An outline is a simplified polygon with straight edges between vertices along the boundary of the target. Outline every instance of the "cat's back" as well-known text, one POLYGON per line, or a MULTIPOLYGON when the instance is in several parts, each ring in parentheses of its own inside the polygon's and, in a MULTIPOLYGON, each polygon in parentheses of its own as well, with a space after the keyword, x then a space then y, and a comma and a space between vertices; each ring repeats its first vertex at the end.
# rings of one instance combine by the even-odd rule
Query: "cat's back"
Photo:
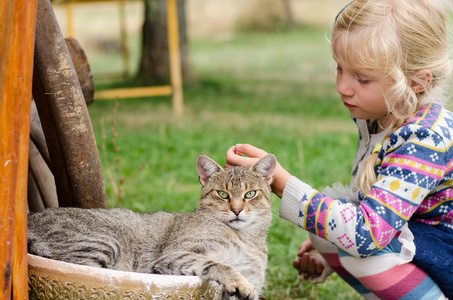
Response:
POLYGON ((94 229, 98 232, 107 231, 113 233, 122 229, 130 229, 139 230, 146 226, 145 222, 154 222, 163 226, 174 219, 175 214, 162 211, 152 213, 152 218, 143 218, 148 214, 139 213, 123 208, 95 209, 69 208, 50 208, 43 211, 28 214, 28 223, 29 233, 34 234, 45 234, 49 229, 54 228, 54 230, 80 231, 84 233, 89 232, 94 229))
POLYGON ((63 261, 115 269, 132 270, 134 257, 138 249, 139 241, 147 241, 151 246, 155 237, 160 237, 167 227, 171 227, 175 218, 175 214, 164 212, 157 212, 151 217, 122 208, 102 209, 58 208, 54 208, 29 214, 27 235, 28 253, 63 261))

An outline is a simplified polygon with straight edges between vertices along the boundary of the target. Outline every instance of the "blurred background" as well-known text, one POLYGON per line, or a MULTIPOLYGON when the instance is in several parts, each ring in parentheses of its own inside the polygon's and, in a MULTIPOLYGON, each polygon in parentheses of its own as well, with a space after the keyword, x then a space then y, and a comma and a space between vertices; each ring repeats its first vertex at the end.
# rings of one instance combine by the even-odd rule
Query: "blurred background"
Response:
MULTIPOLYGON (((280 162, 290 173, 318 189, 336 182, 349 183, 351 166, 357 143, 357 131, 336 91, 334 65, 329 44, 330 27, 336 15, 350 0, 178 0, 184 107, 181 114, 173 113, 171 96, 95 100, 89 110, 103 169, 109 207, 123 206, 136 211, 148 212, 157 210, 180 211, 194 210, 199 198, 200 188, 195 164, 197 155, 206 154, 223 166, 227 149, 237 143, 249 143, 275 154, 280 162)), ((84 49, 91 67, 97 92, 109 89, 169 84, 165 15, 165 0, 141 1, 84 1, 75 2, 52 2, 64 36, 74 36, 84 49)), ((324 283, 315 285, 299 281, 292 266, 299 244, 308 237, 305 231, 278 217, 279 198, 273 195, 273 223, 269 233, 269 258, 267 284, 263 294, 268 299, 359 299, 358 295, 335 274, 324 283)))
MULTIPOLYGON (((144 28, 144 22, 147 18, 147 26, 156 28, 153 33, 164 37, 166 33, 165 18, 165 0, 138 1, 68 0, 55 0, 54 9, 61 28, 65 36, 74 36, 82 45, 90 58, 91 67, 94 74, 101 79, 103 74, 121 73, 128 68, 130 74, 136 73, 140 63, 142 37, 148 33, 144 28), (121 59, 113 59, 115 54, 121 54, 121 37, 123 29, 127 44, 129 60, 125 69, 121 59)), ((178 0, 179 19, 181 42, 182 49, 183 55, 187 55, 192 42, 203 40, 222 42, 233 40, 237 34, 246 31, 258 31, 262 32, 289 29, 294 29, 300 26, 308 26, 316 28, 329 28, 336 15, 349 1, 345 0, 197 0, 178 0)), ((184 69, 186 57, 183 61, 184 69)))

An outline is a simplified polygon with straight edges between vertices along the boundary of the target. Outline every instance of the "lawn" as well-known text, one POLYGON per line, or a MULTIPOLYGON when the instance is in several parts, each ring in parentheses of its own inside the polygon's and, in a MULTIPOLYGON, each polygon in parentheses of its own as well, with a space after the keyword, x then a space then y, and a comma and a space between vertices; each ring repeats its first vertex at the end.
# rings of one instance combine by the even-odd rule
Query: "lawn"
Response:
MULTIPOLYGON (((338 181, 347 184, 357 141, 356 129, 336 92, 333 63, 327 38, 328 29, 299 28, 294 30, 262 33, 242 33, 228 39, 191 41, 189 50, 192 76, 184 82, 184 113, 180 116, 173 116, 170 97, 113 101, 97 101, 89 107, 90 114, 103 167, 109 207, 121 205, 137 211, 148 212, 158 210, 185 211, 194 210, 199 197, 200 187, 195 163, 197 155, 206 154, 223 166, 227 148, 237 143, 250 143, 276 155, 280 163, 292 174, 319 189, 338 181), (123 196, 118 198, 118 187, 123 196)), ((267 285, 263 295, 270 299, 359 299, 354 291, 334 274, 323 284, 313 285, 298 281, 292 265, 298 246, 307 236, 305 231, 278 217, 279 198, 273 195, 274 219, 268 236, 269 256, 267 285)), ((97 83, 98 90, 113 83, 97 83)))

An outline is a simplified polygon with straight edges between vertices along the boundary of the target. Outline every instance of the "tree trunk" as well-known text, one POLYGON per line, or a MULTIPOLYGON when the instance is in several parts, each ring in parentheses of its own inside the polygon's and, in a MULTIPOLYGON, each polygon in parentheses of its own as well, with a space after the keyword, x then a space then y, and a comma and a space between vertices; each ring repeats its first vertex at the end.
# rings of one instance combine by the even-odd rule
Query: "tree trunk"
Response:
MULTIPOLYGON (((170 84, 170 73, 168 51, 168 43, 166 9, 166 0, 144 0, 145 8, 145 16, 142 31, 142 53, 139 66, 139 70, 137 76, 140 82, 144 84, 151 85, 170 84)), ((178 8, 179 40, 181 51, 181 64, 183 77, 188 74, 187 59, 187 37, 185 11, 185 0, 177 0, 178 8)))

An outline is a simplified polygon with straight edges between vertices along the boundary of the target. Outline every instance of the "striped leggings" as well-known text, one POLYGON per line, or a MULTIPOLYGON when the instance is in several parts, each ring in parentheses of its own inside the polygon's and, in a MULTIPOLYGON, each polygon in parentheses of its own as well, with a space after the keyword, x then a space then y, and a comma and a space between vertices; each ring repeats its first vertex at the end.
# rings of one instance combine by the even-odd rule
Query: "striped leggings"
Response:
POLYGON ((329 242, 312 234, 309 235, 313 245, 337 274, 366 299, 413 299, 422 300, 447 299, 437 284, 422 270, 412 263, 397 264, 396 259, 401 249, 401 245, 395 237, 390 244, 383 249, 372 256, 364 258, 360 258, 354 257, 338 248, 329 242))

